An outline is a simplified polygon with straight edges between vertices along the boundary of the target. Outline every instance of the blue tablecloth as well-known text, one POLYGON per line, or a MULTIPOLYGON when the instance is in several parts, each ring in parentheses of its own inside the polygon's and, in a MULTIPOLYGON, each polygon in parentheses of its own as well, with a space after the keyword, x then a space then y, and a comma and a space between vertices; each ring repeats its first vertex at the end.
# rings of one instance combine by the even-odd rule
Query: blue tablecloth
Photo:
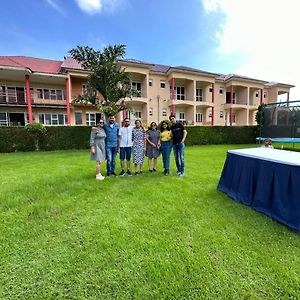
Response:
POLYGON ((252 157, 249 157, 228 152, 227 157, 218 186, 218 189, 224 192, 232 198, 237 201, 250 206, 295 230, 300 232, 300 166, 252 157))

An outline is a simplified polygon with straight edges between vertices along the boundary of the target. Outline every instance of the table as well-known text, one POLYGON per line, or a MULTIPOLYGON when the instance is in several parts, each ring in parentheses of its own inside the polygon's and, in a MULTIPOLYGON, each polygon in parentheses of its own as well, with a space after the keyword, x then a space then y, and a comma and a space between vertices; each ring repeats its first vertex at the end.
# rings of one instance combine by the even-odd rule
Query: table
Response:
POLYGON ((231 150, 227 151, 227 157, 218 186, 218 189, 226 194, 238 202, 248 205, 295 230, 300 232, 300 153, 296 152, 265 148, 249 148, 251 149, 231 150))

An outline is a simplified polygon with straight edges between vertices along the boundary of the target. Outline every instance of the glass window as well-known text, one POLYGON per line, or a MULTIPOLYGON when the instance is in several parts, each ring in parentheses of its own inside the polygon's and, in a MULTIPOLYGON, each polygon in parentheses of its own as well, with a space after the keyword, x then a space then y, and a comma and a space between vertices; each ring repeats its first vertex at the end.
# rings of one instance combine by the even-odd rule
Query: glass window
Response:
POLYGON ((43 99, 43 89, 37 89, 37 96, 39 99, 43 99))
POLYGON ((223 94, 223 88, 220 88, 219 91, 220 94, 223 94))
POLYGON ((167 116, 167 109, 163 108, 162 111, 162 116, 167 116))
POLYGON ((223 118, 224 116, 224 112, 222 111, 220 111, 220 118, 223 118))
POLYGON ((143 114, 139 111, 136 111, 135 113, 135 117, 139 119, 141 119, 142 115, 143 114))
POLYGON ((58 100, 63 100, 63 91, 61 90, 56 90, 57 101, 58 100))
POLYGON ((58 115, 56 114, 52 114, 51 117, 51 125, 58 125, 58 115))
POLYGON ((64 116, 66 115, 62 114, 58 114, 58 121, 59 125, 65 125, 66 123, 65 124, 65 119, 64 116))
POLYGON ((50 94, 49 89, 44 89, 43 91, 43 95, 44 97, 42 98, 46 99, 50 99, 50 94))
POLYGON ((50 99, 52 100, 56 100, 56 90, 50 90, 50 99))
POLYGON ((149 81, 149 86, 153 86, 153 80, 151 78, 149 81))
POLYGON ((196 122, 201 123, 203 122, 203 114, 201 113, 196 113, 196 122))
POLYGON ((197 88, 196 91, 196 101, 203 101, 203 90, 201 88, 197 88))
POLYGON ((8 126, 8 123, 7 112, 0 112, 0 126, 8 126))
POLYGON ((161 88, 165 88, 166 85, 165 80, 160 80, 160 86, 161 88))
POLYGON ((183 112, 179 112, 179 118, 180 120, 184 120, 185 118, 185 113, 183 112))
POLYGON ((75 124, 78 125, 82 125, 82 112, 75 112, 75 124))
POLYGON ((149 116, 152 116, 153 114, 153 108, 149 108, 149 116))

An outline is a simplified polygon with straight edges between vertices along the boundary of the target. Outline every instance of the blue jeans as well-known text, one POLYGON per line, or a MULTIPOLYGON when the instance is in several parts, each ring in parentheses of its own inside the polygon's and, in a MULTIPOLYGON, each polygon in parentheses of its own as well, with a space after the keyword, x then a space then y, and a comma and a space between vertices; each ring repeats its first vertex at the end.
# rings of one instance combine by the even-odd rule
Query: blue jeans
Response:
POLYGON ((177 171, 183 174, 184 172, 184 156, 185 144, 181 143, 177 144, 174 144, 173 147, 174 155, 177 168, 177 171))
POLYGON ((165 170, 169 170, 170 168, 170 155, 172 148, 172 142, 170 141, 162 141, 161 144, 161 148, 163 163, 163 167, 165 170))
POLYGON ((117 148, 118 147, 106 147, 106 151, 107 165, 107 175, 109 175, 113 173, 115 173, 116 160, 117 148))

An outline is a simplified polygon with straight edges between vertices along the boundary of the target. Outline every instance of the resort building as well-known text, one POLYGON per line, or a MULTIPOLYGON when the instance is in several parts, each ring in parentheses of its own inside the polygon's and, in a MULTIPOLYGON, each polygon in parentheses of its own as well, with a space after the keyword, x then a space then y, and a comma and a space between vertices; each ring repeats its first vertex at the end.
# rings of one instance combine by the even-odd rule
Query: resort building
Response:
MULTIPOLYGON (((279 95, 286 94, 286 100, 289 101, 290 89, 295 86, 289 84, 275 83, 233 74, 225 75, 182 66, 174 67, 170 66, 146 63, 140 61, 127 59, 118 61, 131 75, 132 87, 139 91, 138 96, 126 100, 131 110, 119 114, 116 120, 121 121, 126 114, 133 122, 138 119, 147 124, 153 121, 158 122, 168 118, 171 112, 175 112, 177 120, 189 125, 230 126, 255 125, 255 115, 259 104, 277 102, 279 95)), ((34 121, 47 125, 79 125, 88 126, 95 125, 101 114, 94 105, 79 103, 74 103, 74 99, 85 93, 87 80, 89 72, 83 69, 79 63, 70 57, 60 61, 20 56, 0 56, 0 126, 22 126, 34 121)))

